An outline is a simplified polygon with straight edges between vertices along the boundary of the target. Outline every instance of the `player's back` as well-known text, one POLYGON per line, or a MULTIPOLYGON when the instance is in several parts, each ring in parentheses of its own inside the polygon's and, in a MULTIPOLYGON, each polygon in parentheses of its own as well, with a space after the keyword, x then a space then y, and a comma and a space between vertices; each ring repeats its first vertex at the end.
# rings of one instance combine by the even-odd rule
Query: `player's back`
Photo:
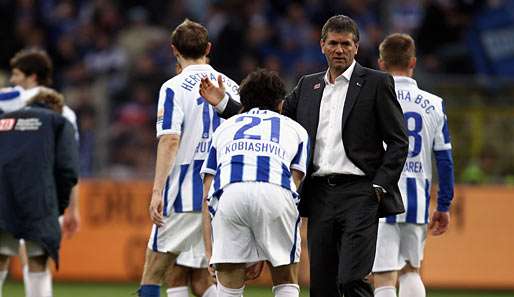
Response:
MULTIPOLYGON (((168 215, 172 207, 175 212, 201 211, 202 191, 202 181, 200 175, 200 170, 209 150, 212 133, 220 125, 221 120, 213 109, 199 94, 200 79, 206 76, 217 83, 218 72, 209 65, 193 65, 185 67, 180 74, 165 82, 160 89, 158 108, 157 131, 157 137, 167 134, 178 134, 181 138, 174 165, 166 182, 164 193, 164 215, 168 215)), ((238 85, 226 76, 222 75, 226 90, 232 97, 238 100, 238 85)))
POLYGON ((399 186, 406 209, 406 213, 396 216, 387 217, 386 221, 393 222, 426 223, 428 219, 428 205, 432 175, 432 167, 431 158, 433 150, 447 150, 451 148, 446 117, 443 106, 443 102, 441 98, 418 88, 416 81, 410 77, 394 76, 395 86, 398 100, 402 108, 409 138, 409 153, 399 181, 399 186))
POLYGON ((221 125, 214 135, 211 151, 204 172, 215 175, 212 191, 216 192, 231 183, 244 182, 267 182, 281 186, 296 193, 296 187, 291 176, 291 168, 305 172, 308 151, 308 135, 304 128, 292 120, 275 112, 255 108, 245 113, 234 116, 221 125))

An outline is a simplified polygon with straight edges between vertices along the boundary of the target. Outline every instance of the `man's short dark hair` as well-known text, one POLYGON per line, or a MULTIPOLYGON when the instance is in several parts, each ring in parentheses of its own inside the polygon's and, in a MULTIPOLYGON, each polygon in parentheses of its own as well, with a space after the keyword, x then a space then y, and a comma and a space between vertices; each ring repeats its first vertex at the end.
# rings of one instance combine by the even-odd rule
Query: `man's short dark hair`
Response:
POLYGON ((383 40, 379 46, 380 59, 382 59, 385 65, 386 69, 395 68, 405 69, 408 68, 411 58, 415 57, 416 53, 415 45, 414 41, 410 35, 398 33, 395 33, 388 36, 383 40))
POLYGON ((35 74, 37 78, 37 84, 44 86, 50 86, 52 83, 52 78, 53 66, 51 60, 48 55, 44 50, 36 49, 26 49, 18 52, 10 61, 11 69, 17 68, 26 75, 29 76, 35 74))
POLYGON ((249 74, 241 83, 239 90, 240 97, 244 112, 251 110, 253 108, 258 108, 264 110, 278 111, 279 104, 284 98, 286 93, 285 86, 283 82, 276 72, 263 69, 259 69, 249 74))
POLYGON ((358 27, 355 21, 351 18, 347 16, 343 15, 331 16, 323 26, 321 34, 321 39, 325 41, 329 32, 340 33, 353 33, 354 38, 354 42, 358 42, 360 37, 359 36, 359 32, 358 27))
POLYGON ((200 58, 204 56, 209 43, 208 36, 208 32, 206 28, 202 25, 187 19, 179 25, 175 29, 172 33, 171 40, 172 45, 177 49, 184 58, 191 59, 196 59, 200 58))

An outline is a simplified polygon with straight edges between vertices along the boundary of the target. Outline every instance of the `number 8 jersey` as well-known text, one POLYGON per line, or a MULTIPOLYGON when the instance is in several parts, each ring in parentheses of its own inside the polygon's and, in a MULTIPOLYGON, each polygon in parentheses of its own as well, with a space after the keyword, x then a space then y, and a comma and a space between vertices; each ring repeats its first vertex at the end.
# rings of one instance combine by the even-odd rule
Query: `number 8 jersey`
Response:
MULTIPOLYGON (((158 107, 157 121, 156 125, 157 137, 167 134, 178 134, 181 138, 175 161, 167 179, 163 195, 163 213, 166 217, 171 211, 178 212, 200 212, 202 207, 203 187, 200 172, 203 163, 208 153, 212 134, 222 121, 213 109, 199 94, 200 79, 206 76, 217 85, 218 72, 209 65, 191 65, 184 68, 182 72, 164 83, 160 89, 158 107)), ((222 77, 226 91, 233 98, 239 102, 238 85, 222 73, 222 77)))
POLYGON ((208 196, 216 196, 228 184, 240 182, 263 182, 275 184, 291 191, 296 200, 298 197, 291 173, 291 169, 299 170, 305 174, 308 157, 308 135, 305 129, 291 119, 274 112, 255 108, 247 112, 233 117, 224 122, 214 134, 212 143, 208 158, 202 169, 202 174, 208 173, 215 176, 208 196))
POLYGON ((428 223, 429 211, 430 190, 432 177, 432 169, 431 154, 435 154, 439 178, 438 211, 448 211, 453 194, 453 164, 451 154, 451 145, 447 122, 442 99, 418 88, 416 81, 410 77, 394 76, 395 86, 398 100, 402 108, 409 139, 409 153, 399 181, 399 186, 406 210, 403 214, 386 217, 385 221, 389 223, 402 222, 422 224, 428 223))

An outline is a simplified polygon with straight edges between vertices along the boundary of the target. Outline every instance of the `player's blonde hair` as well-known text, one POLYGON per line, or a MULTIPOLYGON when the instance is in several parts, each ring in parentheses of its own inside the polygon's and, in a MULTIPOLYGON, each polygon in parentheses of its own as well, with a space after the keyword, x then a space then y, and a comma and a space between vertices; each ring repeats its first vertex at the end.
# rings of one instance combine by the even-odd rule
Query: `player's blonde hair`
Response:
POLYGON ((54 90, 50 88, 45 87, 41 87, 38 93, 27 102, 27 106, 36 103, 41 103, 46 105, 54 111, 61 114, 64 106, 64 99, 63 95, 54 90))
POLYGON ((199 23, 192 21, 186 18, 181 24, 176 27, 171 36, 171 42, 174 47, 179 51, 181 55, 188 59, 198 59, 206 55, 206 51, 209 43, 208 36, 208 32, 206 28, 199 23))
POLYGON ((415 44, 413 39, 410 35, 406 34, 399 33, 395 33, 388 36, 383 40, 379 46, 380 59, 384 62, 386 69, 396 68, 405 69, 409 67, 410 60, 416 55, 416 51, 415 44))

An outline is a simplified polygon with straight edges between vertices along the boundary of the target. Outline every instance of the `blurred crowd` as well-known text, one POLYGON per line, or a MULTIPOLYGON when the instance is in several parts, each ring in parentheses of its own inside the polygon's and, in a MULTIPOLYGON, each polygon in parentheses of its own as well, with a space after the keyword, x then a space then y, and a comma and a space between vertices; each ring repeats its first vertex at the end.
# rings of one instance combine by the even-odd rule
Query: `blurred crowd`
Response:
POLYGON ((476 72, 466 41, 477 13, 500 7, 504 1, 498 0, 481 1, 465 0, 305 0, 301 1, 285 0, 278 1, 198 0, 169 1, 103 0, 0 0, 1 29, 0 67, 4 80, 9 75, 9 60, 20 48, 39 47, 47 50, 54 61, 54 87, 64 93, 68 104, 76 111, 79 120, 82 176, 107 176, 119 178, 152 178, 156 142, 154 129, 159 86, 174 74, 174 63, 169 44, 171 30, 186 18, 201 22, 208 28, 213 47, 210 57, 212 65, 238 81, 258 66, 278 71, 291 88, 301 74, 325 70, 326 62, 319 48, 320 30, 323 23, 333 14, 347 14, 358 23, 361 33, 358 61, 367 67, 376 67, 377 47, 384 36, 391 32, 405 32, 414 35, 418 46, 419 71, 435 73, 472 74, 476 72))

